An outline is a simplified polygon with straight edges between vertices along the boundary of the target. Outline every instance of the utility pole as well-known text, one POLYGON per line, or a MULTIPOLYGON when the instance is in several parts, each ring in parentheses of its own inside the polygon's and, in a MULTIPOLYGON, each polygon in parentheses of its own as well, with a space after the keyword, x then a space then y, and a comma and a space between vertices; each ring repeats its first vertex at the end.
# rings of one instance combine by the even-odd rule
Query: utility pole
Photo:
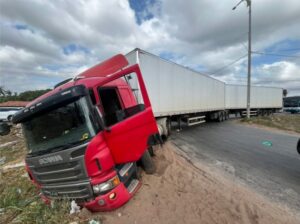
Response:
POLYGON ((242 0, 231 10, 235 10, 238 6, 240 4, 244 1, 246 1, 249 12, 248 29, 249 27, 248 36, 248 69, 247 86, 247 117, 249 120, 250 116, 250 109, 251 91, 251 51, 251 14, 251 0, 242 0))

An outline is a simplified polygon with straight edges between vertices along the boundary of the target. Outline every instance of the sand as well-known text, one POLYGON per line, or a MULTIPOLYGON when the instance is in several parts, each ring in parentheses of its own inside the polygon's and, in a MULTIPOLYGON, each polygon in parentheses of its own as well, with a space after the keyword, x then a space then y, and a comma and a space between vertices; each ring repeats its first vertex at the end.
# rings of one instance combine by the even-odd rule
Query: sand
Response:
MULTIPOLYGON (((300 219, 299 214, 293 213, 287 208, 275 203, 242 185, 236 180, 203 163, 180 150, 170 143, 166 143, 164 146, 155 149, 156 156, 154 158, 157 168, 157 172, 153 175, 146 175, 143 171, 141 176, 142 186, 133 198, 126 204, 122 207, 112 212, 100 213, 91 213, 85 209, 82 209, 79 214, 73 216, 74 220, 79 220, 73 223, 86 223, 91 219, 100 220, 102 224, 115 224, 119 223, 126 224, 150 224, 203 223, 243 223, 250 224, 261 223, 272 224, 281 223, 300 224, 300 219)), ((22 161, 24 157, 15 152, 12 157, 16 160, 9 162, 9 164, 22 161)), ((16 141, 15 137, 13 135, 3 138, 3 142, 16 141)), ((24 148, 24 144, 19 143, 17 147, 24 148)), ((19 150, 23 155, 25 150, 19 150)))
POLYGON ((92 214, 83 209, 81 215, 91 218, 98 218, 105 224, 124 223, 122 224, 149 223, 198 223, 247 223, 251 224, 260 223, 300 223, 300 219, 298 215, 292 214, 289 210, 271 202, 262 196, 252 191, 225 177, 220 173, 208 169, 200 163, 194 164, 186 159, 187 157, 178 149, 170 143, 166 143, 163 148, 156 150, 155 162, 157 167, 157 173, 153 175, 142 174, 142 187, 130 201, 122 207, 112 212, 100 213, 96 213, 92 214))

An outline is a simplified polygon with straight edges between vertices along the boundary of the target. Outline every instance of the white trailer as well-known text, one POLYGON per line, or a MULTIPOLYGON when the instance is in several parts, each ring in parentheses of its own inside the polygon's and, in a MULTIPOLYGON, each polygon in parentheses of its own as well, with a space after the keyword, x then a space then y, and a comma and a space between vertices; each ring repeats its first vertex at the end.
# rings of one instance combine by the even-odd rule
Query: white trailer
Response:
MULTIPOLYGON (((263 114, 261 115, 269 114, 275 110, 281 109, 283 104, 283 89, 281 88, 272 87, 252 86, 251 88, 250 103, 252 115, 263 114)), ((245 114, 246 105, 247 99, 247 86, 243 85, 225 85, 225 108, 233 112, 241 112, 245 114)))
MULTIPOLYGON (((205 119, 215 119, 222 121, 228 118, 230 113, 242 112, 246 110, 246 86, 241 86, 227 85, 221 81, 204 74, 197 72, 185 67, 166 60, 140 49, 135 49, 126 55, 130 65, 138 63, 142 72, 154 113, 158 122, 164 129, 168 129, 171 120, 184 120, 190 125, 206 122, 205 119)), ((251 108, 272 110, 282 108, 282 89, 278 88, 262 87, 252 87, 251 102, 251 108)))
MULTIPOLYGON (((282 108, 282 104, 283 102, 282 98, 283 90, 282 88, 270 87, 252 86, 251 89, 250 103, 251 107, 256 109, 265 108, 282 108)), ((227 83, 225 94, 225 104, 226 109, 242 109, 246 108, 247 96, 247 86, 243 85, 228 85, 227 83)))
POLYGON ((139 63, 147 89, 151 102, 154 113, 156 117, 177 115, 183 114, 203 112, 225 110, 225 83, 206 75, 201 74, 192 70, 161 58, 157 56, 144 51, 135 49, 126 55, 126 57, 130 64, 139 63))

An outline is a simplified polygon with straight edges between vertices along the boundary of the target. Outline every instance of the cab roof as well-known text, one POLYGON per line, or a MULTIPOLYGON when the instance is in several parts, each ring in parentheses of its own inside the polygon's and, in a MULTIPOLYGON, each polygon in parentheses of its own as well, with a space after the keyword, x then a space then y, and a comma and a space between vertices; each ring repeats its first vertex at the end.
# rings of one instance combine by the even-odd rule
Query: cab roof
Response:
MULTIPOLYGON (((103 82, 112 74, 120 70, 129 65, 129 64, 125 56, 121 54, 118 54, 109 59, 106 60, 77 75, 73 80, 61 85, 49 92, 39 97, 33 101, 29 103, 26 107, 29 107, 46 98, 63 90, 73 86, 82 85, 89 89, 99 85, 103 82)), ((114 84, 117 85, 121 85, 121 83, 116 80, 114 84)))

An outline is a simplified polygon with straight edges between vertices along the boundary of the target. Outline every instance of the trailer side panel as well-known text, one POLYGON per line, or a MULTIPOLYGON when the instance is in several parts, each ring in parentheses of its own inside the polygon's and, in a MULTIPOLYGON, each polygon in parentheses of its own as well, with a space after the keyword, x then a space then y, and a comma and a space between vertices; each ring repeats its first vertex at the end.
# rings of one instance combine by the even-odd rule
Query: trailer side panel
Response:
MULTIPOLYGON (((255 108, 259 109, 264 108, 282 108, 282 89, 280 88, 270 87, 266 87, 252 86, 251 89, 251 95, 250 104, 251 108, 255 108)), ((225 98, 226 105, 226 109, 246 109, 247 95, 247 86, 243 85, 226 85, 225 98)))
MULTIPOLYGON (((179 65, 143 51, 139 51, 139 63, 147 88, 148 93, 151 101, 153 110, 156 117, 163 116, 167 116, 200 112, 216 111, 225 109, 225 83, 205 75, 201 74, 179 65)), ((137 62, 136 51, 133 51, 126 55, 126 56, 130 64, 134 64, 137 62)))

